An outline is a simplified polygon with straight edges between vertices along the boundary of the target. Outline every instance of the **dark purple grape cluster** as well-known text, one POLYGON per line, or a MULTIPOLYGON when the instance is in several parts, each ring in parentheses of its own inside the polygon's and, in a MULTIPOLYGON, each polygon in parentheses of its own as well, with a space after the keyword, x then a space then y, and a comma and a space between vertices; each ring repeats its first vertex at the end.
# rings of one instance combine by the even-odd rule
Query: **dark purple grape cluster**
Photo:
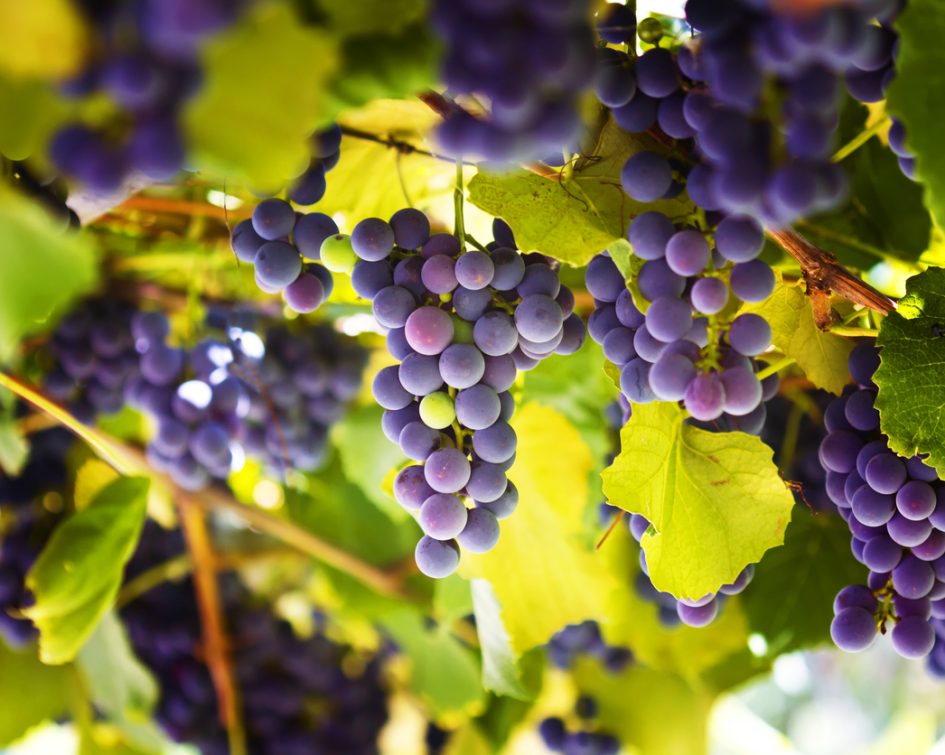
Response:
POLYGON ((388 350, 400 363, 380 370, 373 383, 374 398, 384 409, 383 430, 416 464, 401 470, 394 482, 394 495, 404 507, 416 513, 425 534, 415 550, 418 567, 430 577, 445 577, 458 567, 460 546, 474 552, 486 552, 494 546, 499 534, 498 520, 512 514, 519 495, 505 473, 515 460, 516 436, 509 423, 514 407, 509 391, 519 370, 529 370, 551 353, 571 354, 583 344, 585 329, 574 309, 574 297, 548 259, 540 254, 522 254, 517 250, 510 229, 499 220, 494 226, 495 240, 487 249, 466 251, 457 236, 432 232, 424 214, 408 208, 395 213, 388 222, 374 217, 359 222, 350 236, 339 235, 325 241, 321 253, 340 269, 352 269, 352 283, 358 294, 372 301, 374 317, 387 331, 388 350), (475 505, 470 509, 463 500, 471 498, 475 505))
POLYGON ((324 266, 316 263, 319 259, 322 242, 338 233, 338 227, 330 216, 319 212, 297 213, 287 201, 275 198, 262 200, 254 209, 251 219, 243 220, 233 228, 230 241, 232 249, 239 260, 253 265, 256 284, 262 291, 272 294, 282 292, 289 309, 301 313, 311 313, 329 298, 333 288, 333 279, 330 271, 324 266))
POLYGON ((41 505, 41 497, 64 486, 67 476, 66 455, 74 440, 72 434, 60 428, 54 428, 31 434, 29 456, 24 466, 16 476, 8 476, 0 472, 0 523, 7 523, 9 527, 0 530, 0 636, 9 644, 17 646, 35 639, 36 631, 31 621, 21 616, 20 611, 30 603, 31 598, 25 587, 25 578, 58 521, 59 516, 41 505))
POLYGON ((178 117, 185 102, 200 85, 201 71, 199 53, 204 42, 236 20, 241 0, 132 0, 126 3, 78 2, 94 34, 93 52, 80 74, 59 87, 64 94, 76 98, 99 93, 107 95, 121 109, 121 116, 99 128, 75 122, 58 129, 49 144, 49 153, 55 168, 90 192, 103 195, 115 192, 130 175, 139 174, 152 181, 168 181, 186 166, 186 147, 178 117))
POLYGON ((356 342, 342 336, 327 326, 311 326, 295 331, 283 325, 268 328, 262 341, 256 334, 254 324, 247 327, 231 324, 227 332, 234 358, 227 368, 229 374, 240 381, 248 403, 236 436, 249 457, 260 459, 271 473, 282 474, 288 468, 314 472, 324 463, 327 450, 329 428, 343 416, 350 402, 360 389, 368 354, 356 342))
POLYGON ((587 620, 579 624, 568 625, 553 635, 547 645, 548 657, 552 664, 558 668, 565 670, 571 668, 579 656, 587 656, 595 658, 611 673, 619 673, 633 661, 633 653, 629 648, 617 646, 608 646, 603 639, 598 623, 592 620, 587 620))
POLYGON ((546 717, 539 725, 538 732, 544 744, 550 751, 567 755, 617 755, 621 748, 620 740, 615 736, 600 730, 600 726, 596 721, 599 712, 596 699, 588 695, 582 695, 577 698, 574 709, 575 726, 571 726, 561 717, 546 717))
MULTIPOLYGON (((362 658, 352 649, 328 639, 321 629, 307 639, 297 636, 289 624, 273 615, 268 608, 255 602, 235 574, 228 574, 218 580, 235 678, 240 691, 248 752, 266 755, 310 755, 336 753, 377 753, 377 735, 387 720, 387 703, 380 656, 362 658)), ((179 582, 165 583, 141 595, 121 609, 135 653, 155 675, 161 690, 155 718, 173 740, 193 745, 204 755, 224 755, 229 752, 226 733, 220 724, 216 695, 209 671, 200 653, 201 625, 191 578, 179 582)), ((178 531, 165 531, 149 523, 126 573, 128 579, 183 552, 183 539, 178 531)))
POLYGON ((559 165, 563 151, 574 149, 583 129, 576 102, 580 93, 592 84, 595 66, 595 45, 589 0, 508 0, 501 2, 483 2, 479 0, 435 0, 431 22, 447 47, 440 75, 449 93, 474 97, 485 105, 487 112, 480 116, 458 108, 448 114, 436 134, 442 149, 450 153, 494 162, 510 162, 542 159, 551 154, 559 165))
POLYGON ((850 353, 849 368, 855 384, 829 405, 823 418, 828 433, 820 445, 819 456, 826 474, 826 491, 848 524, 852 535, 851 545, 854 556, 870 570, 867 584, 845 587, 835 599, 831 636, 839 648, 855 653, 871 645, 878 631, 884 633, 891 627, 891 641, 897 653, 908 658, 929 657, 928 666, 937 676, 945 676, 945 646, 938 637, 945 627, 945 483, 919 456, 903 459, 891 451, 880 427, 879 413, 874 406, 877 389, 871 377, 879 364, 879 353, 871 344, 862 343, 850 353))
POLYGON ((303 174, 295 180, 288 190, 288 199, 296 205, 311 206, 321 200, 327 190, 326 173, 336 166, 340 158, 342 134, 340 126, 334 124, 313 134, 309 142, 312 155, 309 165, 303 174))

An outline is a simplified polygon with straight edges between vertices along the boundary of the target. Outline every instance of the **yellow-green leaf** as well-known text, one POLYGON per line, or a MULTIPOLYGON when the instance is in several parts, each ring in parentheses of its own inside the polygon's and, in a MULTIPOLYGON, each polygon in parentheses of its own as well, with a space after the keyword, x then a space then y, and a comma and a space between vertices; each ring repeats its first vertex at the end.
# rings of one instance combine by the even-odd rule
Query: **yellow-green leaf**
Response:
POLYGON ((678 597, 696 599, 733 581, 746 565, 757 562, 768 549, 782 544, 794 501, 772 460, 772 450, 758 438, 741 432, 709 432, 685 423, 685 413, 674 404, 657 403, 633 406, 633 414, 621 432, 621 452, 603 474, 604 491, 610 504, 646 517, 653 525, 642 541, 653 585, 678 597))
POLYGON ((21 2, 14 1, 0 3, 0 68, 18 77, 51 80, 60 80, 78 72, 82 66, 88 40, 87 31, 77 4, 64 0, 29 0, 21 2))

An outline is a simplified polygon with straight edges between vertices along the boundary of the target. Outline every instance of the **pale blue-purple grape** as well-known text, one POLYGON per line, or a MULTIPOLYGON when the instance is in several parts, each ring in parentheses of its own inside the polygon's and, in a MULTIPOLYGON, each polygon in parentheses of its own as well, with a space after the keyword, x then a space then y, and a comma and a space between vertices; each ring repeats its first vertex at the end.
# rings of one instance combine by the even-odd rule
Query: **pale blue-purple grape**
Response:
POLYGON ((654 338, 649 332, 648 328, 645 325, 637 329, 634 335, 634 348, 638 356, 650 363, 655 363, 665 349, 667 344, 654 338))
POLYGON ((494 273, 491 285, 499 291, 509 291, 517 287, 525 274, 525 263, 520 254, 511 248, 500 247, 492 252, 491 257, 494 268, 494 273))
POLYGON ((519 336, 519 346, 525 353, 539 357, 544 357, 552 353, 557 347, 563 337, 563 330, 559 330, 549 341, 535 342, 523 337, 519 336))
POLYGON ((515 452, 517 439, 515 432, 508 423, 500 420, 488 428, 476 431, 473 435, 472 442, 473 450, 478 458, 488 462, 500 464, 512 457, 515 452))
POLYGON ((774 289, 775 281, 773 272, 768 264, 760 260, 756 259, 748 262, 735 264, 731 271, 730 282, 732 293, 741 300, 747 302, 761 302, 768 298, 774 289))
POLYGON ((677 603, 676 610, 680 620, 688 626, 695 627, 703 627, 708 625, 715 619, 718 614, 719 606, 717 600, 712 600, 704 605, 696 607, 689 606, 681 602, 677 603))
POLYGON ((872 614, 876 609, 878 604, 876 598, 870 589, 864 585, 850 585, 840 590, 834 599, 833 608, 835 614, 846 608, 853 607, 858 607, 867 611, 872 614))
POLYGON ((623 394, 633 403, 648 403, 656 399, 649 383, 649 373, 651 365, 647 362, 640 358, 634 358, 621 369, 620 378, 620 387, 623 394))
POLYGON ((728 301, 728 288, 720 278, 704 277, 695 281, 690 292, 690 298, 693 309, 701 313, 709 315, 716 314, 724 308, 728 301))
POLYGON ((334 285, 332 274, 324 265, 310 264, 304 267, 304 271, 313 275, 319 279, 325 292, 325 297, 326 301, 331 296, 334 285))
POLYGON ((492 311, 486 313, 474 323, 473 336, 475 344, 485 355, 494 356, 509 354, 513 351, 518 343, 518 332, 512 317, 502 311, 492 311))
POLYGON ((430 306, 425 306, 411 312, 405 323, 405 334, 408 344, 418 353, 428 355, 438 355, 449 346, 454 334, 454 324, 448 313, 443 310, 430 306))
POLYGON ((407 208, 396 211, 391 217, 389 222, 394 234, 396 245, 402 249, 413 250, 419 249, 430 237, 430 224, 424 213, 412 208, 407 208))
POLYGON ((902 619, 892 628, 891 637, 893 646, 897 653, 905 658, 914 659, 923 658, 931 652, 935 642, 935 633, 929 622, 917 616, 908 616, 902 619))
POLYGON ((586 339, 587 331, 582 320, 577 313, 571 313, 565 320, 562 326, 562 337, 559 343, 555 349, 555 353, 565 355, 573 354, 580 349, 586 339))
POLYGON ((893 541, 904 547, 913 548, 924 542, 932 532, 932 524, 927 520, 916 521, 907 519, 897 512, 886 524, 887 532, 893 541))
POLYGON ((637 59, 635 66, 635 72, 639 89, 648 96, 661 99, 667 97, 679 88, 681 75, 670 51, 662 48, 654 48, 649 50, 637 59))
POLYGON ((906 460, 907 470, 911 479, 918 480, 925 482, 933 482, 937 480, 938 476, 935 470, 927 465, 922 458, 917 455, 906 460))
POLYGON ((661 296, 681 296, 686 286, 686 278, 673 272, 665 259, 659 259, 646 262, 641 268, 637 282, 641 293, 647 300, 652 301, 661 296))
POLYGON ((189 438, 189 451, 197 461, 208 467, 212 467, 226 461, 230 453, 229 443, 230 439, 227 430, 223 425, 213 421, 203 423, 193 430, 189 438))
POLYGON ((439 254, 444 254, 449 256, 456 257, 461 252, 461 245, 459 240, 451 234, 443 233, 438 233, 430 236, 428 240, 421 246, 421 257, 426 258, 439 254))
POLYGON ((269 294, 277 294, 282 291, 284 287, 280 285, 274 285, 261 278, 257 270, 254 275, 254 280, 257 287, 263 292, 269 294))
POLYGON ((618 319, 615 306, 610 304, 605 304, 595 308, 588 319, 588 331, 594 341, 601 344, 608 333, 622 324, 618 319))
POLYGON ((721 203, 716 190, 716 184, 717 180, 716 173, 711 167, 703 163, 696 165, 690 170, 686 180, 686 188, 690 198, 696 205, 708 211, 721 210, 721 203))
POLYGON ((407 342, 405 334, 405 328, 393 328, 388 331, 386 338, 386 343, 388 351, 395 359, 404 360, 409 355, 415 353, 407 342))
POLYGON ((609 256, 596 255, 587 266, 585 273, 585 284, 588 291, 596 300, 608 302, 615 302, 622 291, 626 289, 623 276, 609 256))
POLYGON ((188 454, 171 461, 168 470, 171 477, 176 484, 185 490, 196 491, 204 488, 210 483, 210 475, 206 468, 190 455, 188 454))
POLYGON ((720 377, 725 391, 724 411, 728 414, 735 416, 744 416, 754 410, 762 401, 762 388, 760 383, 752 370, 742 367, 723 370, 720 377))
POLYGON ((745 216, 729 215, 721 220, 715 232, 715 242, 717 250, 727 259, 736 263, 749 261, 757 257, 764 245, 764 233, 757 221, 750 217, 745 216))
POLYGON ((665 256, 666 246, 675 231, 672 221, 664 213, 649 211, 636 216, 630 224, 627 235, 634 253, 638 257, 645 260, 654 260, 665 256))
POLYGON ((476 346, 469 344, 454 344, 447 347, 439 357, 439 371, 446 384, 454 388, 461 389, 468 388, 478 383, 484 374, 485 364, 483 354, 476 346))
POLYGON ((873 374, 880 364, 879 353, 874 345, 867 343, 861 343, 854 347, 849 356, 848 364, 851 375, 856 383, 864 387, 874 387, 872 378, 873 374))
POLYGON ((495 270, 491 257, 486 253, 474 250, 460 255, 455 264, 455 275, 460 285, 470 290, 477 290, 484 289, 492 282, 495 270))
POLYGON ((930 564, 911 555, 906 555, 892 571, 892 584, 897 593, 905 597, 913 599, 921 598, 927 595, 934 585, 935 579, 935 572, 930 564))
POLYGON ((423 466, 417 465, 411 465, 400 471, 394 479, 393 490, 396 499, 405 509, 419 509, 425 500, 436 493, 426 482, 423 466))
POLYGON ((404 408, 413 401, 413 394, 403 387, 399 378, 397 366, 388 366, 379 371, 376 375, 373 382, 373 395, 375 400, 383 409, 396 410, 404 408))
POLYGON ((561 329, 563 322, 561 308, 553 298, 544 295, 536 294, 524 298, 515 309, 514 317, 517 330, 524 338, 536 342, 545 342, 553 338, 561 329))
POLYGON ((437 294, 447 294, 453 291, 458 285, 454 270, 455 264, 453 258, 443 255, 437 255, 424 261, 421 271, 421 278, 423 283, 430 292, 437 294))
POLYGON ((771 329, 767 322, 760 316, 752 313, 738 315, 731 324, 728 336, 730 344, 735 351, 745 356, 756 356, 766 350, 771 345, 771 329))
POLYGON ((685 95, 681 92, 676 92, 660 101, 657 114, 657 121, 663 132, 674 139, 685 139, 692 138, 696 132, 684 115, 684 107, 685 95))
POLYGON ((894 500, 890 495, 876 492, 867 485, 862 485, 855 492, 850 500, 852 511, 857 520, 863 524, 874 527, 886 524, 893 516, 895 511, 894 500))
POLYGON ((466 524, 467 518, 467 508, 457 496, 441 493, 436 493, 424 501, 419 511, 419 524, 426 535, 440 541, 452 539, 462 531, 466 524))
POLYGON ((561 284, 557 273, 545 263, 531 263, 526 266, 525 273, 522 280, 517 287, 517 292, 522 298, 534 294, 542 294, 557 299, 561 289, 561 284))
POLYGON ((842 650, 849 652, 859 652, 866 649, 873 641, 877 633, 877 625, 872 613, 858 606, 851 606, 838 612, 831 623, 830 630, 831 637, 836 645, 842 650))
POLYGON ((514 360, 510 355, 505 355, 494 357, 486 355, 484 359, 484 370, 481 382, 501 393, 508 390, 515 382, 517 372, 514 360))
POLYGON ((722 586, 718 592, 728 596, 739 594, 744 590, 753 579, 755 569, 753 564, 748 564, 739 574, 733 582, 722 586))
POLYGON ((407 457, 417 461, 423 461, 434 451, 440 447, 441 437, 438 431, 427 426, 422 422, 410 422, 401 431, 398 442, 402 450, 407 457))
POLYGON ((314 163, 294 182, 288 192, 288 196, 291 202, 299 205, 308 206, 315 204, 324 196, 327 186, 325 165, 318 163, 314 163))
POLYGON ((392 227, 385 221, 379 218, 367 218, 358 222, 351 234, 351 244, 356 255, 361 259, 369 261, 378 261, 386 258, 393 249, 395 239, 392 227))
POLYGON ((711 96, 704 92, 695 90, 689 92, 685 97, 682 103, 682 114, 688 124, 695 130, 700 131, 705 127, 716 105, 711 96))
POLYGON ((907 479, 906 467, 902 460, 892 453, 881 453, 876 455, 866 464, 864 478, 873 489, 881 493, 895 494, 907 479))
POLYGON ((610 361, 619 366, 628 362, 636 356, 636 352, 634 346, 634 331, 623 327, 619 327, 610 331, 604 339, 602 346, 605 357, 610 361))
POLYGON ((624 105, 632 99, 636 91, 636 81, 632 71, 621 65, 606 61, 599 65, 594 84, 594 90, 598 100, 605 106, 612 108, 624 105))
POLYGON ((492 297, 488 289, 482 289, 474 291, 458 286, 453 293, 451 302, 457 315, 464 320, 474 322, 486 313, 492 302, 492 297))
POLYGON ((514 399, 508 391, 499 392, 500 408, 500 420, 508 422, 514 413, 515 405, 514 399))
POLYGON ((285 290, 285 300, 290 309, 299 313, 309 313, 315 311, 326 299, 325 290, 321 280, 311 273, 303 272, 298 278, 287 286, 285 290))
POLYGON ((892 595, 892 603, 895 615, 901 618, 912 616, 918 617, 924 620, 928 620, 931 616, 931 599, 927 597, 916 599, 907 598, 897 594, 892 595))
POLYGON ((692 361, 679 353, 664 353, 653 365, 649 371, 649 385, 656 397, 664 401, 678 401, 684 398, 687 386, 696 377, 696 369, 692 361))
POLYGON ((643 516, 639 514, 631 514, 629 522, 629 527, 632 537, 638 542, 642 541, 643 536, 649 528, 650 522, 643 516))
POLYGON ((672 167, 666 158, 654 152, 643 151, 635 154, 628 159, 622 169, 621 176, 621 183, 624 190, 630 197, 640 202, 651 202, 659 199, 670 190, 672 183, 672 167))
POLYGON ((475 461, 471 466, 471 475, 466 487, 466 493, 478 503, 495 501, 507 490, 508 482, 504 469, 499 465, 481 461, 475 461))
POLYGON ((181 456, 187 451, 190 432, 186 424, 172 417, 162 415, 158 420, 158 429, 152 441, 156 449, 165 457, 174 458, 181 456))
POLYGON ((625 289, 618 297, 614 307, 614 311, 618 321, 623 326, 634 330, 642 325, 645 320, 645 316, 637 308, 634 302, 630 291, 625 289))
POLYGON ((497 543, 499 536, 499 525, 496 516, 485 507, 471 509, 468 513, 467 521, 463 531, 456 537, 461 547, 473 553, 484 553, 490 551, 497 543))
POLYGON ((260 236, 254 230, 251 219, 246 219, 234 226, 230 239, 231 248, 241 262, 254 263, 256 252, 267 241, 260 236))
POLYGON ((414 256, 410 256, 401 260, 394 266, 393 277, 395 285, 400 286, 408 290, 420 300, 428 293, 422 281, 422 269, 423 261, 420 257, 414 256))
POLYGON ((405 390, 416 396, 424 396, 437 390, 444 384, 439 369, 439 361, 437 357, 411 353, 405 357, 397 369, 399 381, 405 390))
POLYGON ((868 391, 857 391, 848 397, 844 407, 844 415, 852 427, 863 432, 868 432, 879 428, 879 415, 874 406, 873 394, 868 391))
POLYGON ((926 482, 911 480, 902 485, 896 493, 896 507, 903 516, 911 520, 920 520, 927 519, 935 509, 937 501, 934 489, 926 482))
POLYGON ((453 540, 441 541, 423 535, 415 548, 415 559, 418 569, 425 575, 432 578, 445 578, 454 572, 458 566, 460 558, 458 545, 453 540))
POLYGON ((475 501, 476 507, 489 511, 499 520, 510 516, 514 511, 518 503, 519 495, 514 483, 508 481, 505 491, 497 498, 491 501, 475 501))
POLYGON ((499 418, 501 407, 500 401, 496 391, 486 385, 478 384, 458 392, 455 399, 456 416, 461 425, 474 430, 480 430, 492 426, 499 418))
POLYGON ((726 399, 725 388, 718 374, 713 372, 699 374, 687 386, 684 401, 686 408, 695 419, 703 421, 711 421, 718 418, 724 410, 726 399))
MULTIPOLYGON (((377 293, 373 300, 372 308, 374 316, 378 323, 384 327, 391 328, 397 328, 404 327, 408 320, 410 315, 421 310, 416 310, 416 300, 411 292, 401 286, 388 286, 377 293)), ((408 334, 408 344, 410 339, 408 334)))
POLYGON ((857 456, 863 447, 863 443, 859 436, 846 430, 837 430, 829 433, 823 440, 820 447, 820 458, 826 468, 835 472, 847 474, 856 467, 857 456))
POLYGON ((265 199, 254 208, 252 215, 252 225, 257 235, 268 241, 272 241, 286 237, 292 232, 296 220, 295 212, 289 203, 279 199, 265 199))
POLYGON ((427 482, 437 493, 455 493, 462 489, 468 481, 471 471, 469 461, 462 452, 454 448, 443 448, 432 453, 424 466, 425 478, 427 482))
POLYGON ((674 234, 667 243, 665 257, 668 267, 679 276, 690 277, 702 272, 710 261, 710 248, 705 238, 700 232, 692 230, 683 230, 674 234))
POLYGON ((883 572, 892 571, 899 563, 902 558, 903 550, 901 546, 894 542, 885 534, 880 534, 867 541, 862 553, 863 561, 867 567, 874 571, 883 572))
POLYGON ((536 367, 541 359, 528 356, 519 346, 512 353, 513 360, 518 371, 527 372, 536 367))
POLYGON ((920 544, 912 547, 912 554, 923 561, 935 561, 945 555, 945 533, 937 529, 933 529, 927 538, 920 544))
POLYGON ((632 133, 639 133, 647 130, 656 122, 658 107, 658 100, 650 97, 638 90, 634 97, 626 104, 612 110, 614 121, 623 130, 632 133))
POLYGON ((366 299, 371 300, 382 290, 393 285, 392 271, 387 261, 370 262, 360 259, 355 265, 351 275, 352 286, 358 295, 366 299))
POLYGON ((849 503, 845 495, 844 488, 848 476, 827 470, 825 477, 825 490, 831 501, 841 508, 849 508, 849 503))
POLYGON ((690 305, 681 299, 669 297, 660 297, 653 301, 647 310, 645 318, 647 331, 658 340, 668 344, 681 338, 688 332, 692 325, 692 318, 690 305))
POLYGON ((334 220, 328 215, 318 212, 299 215, 295 222, 292 233, 292 241, 302 256, 307 259, 314 260, 320 259, 320 251, 322 243, 328 238, 338 234, 339 230, 334 220))
POLYGON ((177 380, 184 368, 185 358, 184 351, 161 344, 157 344, 142 355, 140 363, 141 374, 149 383, 159 386, 168 386, 177 380))
POLYGON ((415 402, 399 410, 385 410, 382 415, 381 424, 382 430, 387 438, 393 443, 398 443, 400 434, 403 428, 410 422, 420 420, 419 405, 415 402))
POLYGON ((302 269, 302 263, 297 249, 290 244, 280 241, 268 241, 259 248, 254 260, 255 274, 258 280, 270 288, 281 290, 297 279, 302 269))

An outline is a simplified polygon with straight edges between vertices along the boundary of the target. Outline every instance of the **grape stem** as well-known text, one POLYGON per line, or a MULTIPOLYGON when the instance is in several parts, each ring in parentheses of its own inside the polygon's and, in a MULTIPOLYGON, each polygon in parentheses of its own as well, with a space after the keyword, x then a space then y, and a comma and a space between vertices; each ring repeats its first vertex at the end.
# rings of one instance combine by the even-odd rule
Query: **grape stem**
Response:
POLYGON ((795 363, 797 361, 792 357, 783 357, 783 358, 775 362, 769 364, 764 368, 756 373, 756 378, 760 381, 770 376, 795 363))
POLYGON ((836 335, 851 337, 862 337, 875 338, 879 335, 879 331, 871 328, 838 326, 830 327, 829 332, 836 335))
POLYGON ((889 125, 891 120, 888 115, 881 118, 870 126, 863 129, 853 138, 839 149, 831 158, 833 162, 839 162, 846 158, 870 140, 872 137, 880 132, 889 125))
MULTIPOLYGON (((453 158, 418 147, 408 142, 389 135, 381 135, 348 126, 341 125, 340 129, 343 135, 353 138, 383 145, 391 148, 402 154, 415 154, 429 157, 451 163, 455 162, 453 158)), ((467 165, 473 166, 475 163, 463 163, 467 165)))
POLYGON ((456 175, 454 193, 454 233, 460 244, 460 253, 466 252, 466 237, 464 219, 464 185, 463 162, 460 160, 456 160, 456 175))

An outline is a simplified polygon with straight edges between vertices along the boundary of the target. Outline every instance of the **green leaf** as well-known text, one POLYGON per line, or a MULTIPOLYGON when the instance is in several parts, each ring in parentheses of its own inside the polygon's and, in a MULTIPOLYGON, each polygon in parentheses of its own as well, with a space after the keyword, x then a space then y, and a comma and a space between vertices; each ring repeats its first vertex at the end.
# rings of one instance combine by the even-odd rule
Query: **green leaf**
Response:
POLYGON ((158 689, 155 681, 150 673, 136 658, 130 646, 126 631, 113 612, 107 612, 77 656, 77 665, 82 674, 91 699, 98 708, 119 719, 143 719, 152 709, 157 699, 158 689))
POLYGON ((486 580, 476 579, 471 582, 473 603, 475 608, 476 625, 482 656, 482 681, 485 688, 498 694, 522 700, 534 699, 534 689, 530 689, 524 681, 519 656, 511 647, 510 639, 501 619, 500 608, 490 584, 486 580))
POLYGON ((433 603, 434 614, 437 619, 444 622, 454 621, 472 614, 474 609, 470 586, 470 582, 455 574, 435 581, 433 603))
POLYGON ((58 526, 27 577, 27 585, 36 597, 36 604, 24 611, 40 630, 40 656, 45 664, 62 664, 74 658, 113 602, 121 582, 123 567, 135 548, 144 519, 149 482, 145 477, 120 478, 104 488, 87 508, 72 515, 58 526))
POLYGON ((845 586, 865 581, 865 570, 851 555, 849 528, 840 517, 830 514, 812 515, 805 507, 796 507, 793 519, 787 530, 784 545, 768 554, 756 568, 755 577, 741 599, 752 630, 765 636, 772 656, 828 640, 833 600, 837 592, 845 586))
POLYGON ((881 363, 873 378, 879 389, 875 404, 880 413, 882 431, 888 436, 890 449, 908 458, 917 453, 929 454, 928 463, 936 468, 940 476, 945 475, 945 436, 941 431, 942 410, 945 405, 945 374, 942 369, 945 351, 945 269, 931 268, 907 281, 907 295, 901 299, 897 310, 889 314, 881 324, 877 345, 881 347, 881 363))
POLYGON ((16 113, 16 117, 0 119, 0 153, 13 160, 23 160, 44 149, 54 130, 63 120, 69 109, 46 84, 33 80, 17 80, 0 75, 0 112, 16 113))
POLYGON ((852 341, 820 330, 815 323, 809 301, 802 283, 786 284, 778 274, 777 285, 772 295, 762 303, 744 305, 743 311, 757 313, 766 319, 771 326, 773 343, 787 356, 793 358, 815 386, 839 395, 848 381, 847 359, 854 345, 852 341))
POLYGON ((29 456, 29 443, 10 414, 4 412, 0 417, 0 470, 10 476, 16 476, 21 471, 29 456))
POLYGON ((899 34, 895 77, 888 90, 888 111, 903 121, 907 134, 907 143, 917 160, 917 171, 925 190, 925 203, 940 226, 945 226, 945 153, 941 148, 941 125, 945 119, 945 103, 929 94, 945 86, 945 47, 941 44, 945 34, 945 17, 940 3, 935 0, 912 0, 897 18, 896 27, 899 34))
POLYGON ((610 504, 647 517, 652 527, 642 540, 652 581, 657 588, 682 598, 697 599, 733 581, 745 566, 759 561, 766 551, 781 544, 794 500, 772 461, 772 450, 758 438, 741 432, 712 433, 685 423, 685 413, 674 404, 657 403, 633 406, 633 414, 621 432, 621 452, 603 475, 604 491, 610 504))
POLYGON ((602 615, 605 597, 616 585, 611 575, 601 571, 599 561, 587 543, 583 526, 583 514, 590 500, 588 476, 594 462, 589 450, 577 429, 558 412, 533 402, 521 406, 511 422, 518 436, 517 460, 508 475, 518 488, 520 499, 515 515, 503 520, 498 545, 486 555, 463 553, 461 573, 467 576, 488 580, 501 609, 501 617, 513 652, 519 656, 544 643, 565 625, 602 615))
POLYGON ((89 37, 80 9, 68 0, 32 0, 27 3, 0 3, 0 69, 19 77, 61 81, 81 71, 87 50, 89 37))
POLYGON ((503 218, 512 228, 520 248, 527 251, 536 250, 572 265, 584 265, 595 255, 623 237, 630 219, 644 210, 657 210, 673 217, 688 215, 693 207, 683 199, 665 200, 643 204, 629 198, 621 189, 620 172, 625 162, 632 154, 645 149, 663 151, 649 136, 626 134, 608 119, 589 158, 578 161, 571 178, 547 178, 523 171, 503 174, 479 173, 469 184, 469 201, 491 215, 503 218))
POLYGON ((66 668, 45 666, 39 661, 32 646, 17 650, 10 649, 0 639, 0 699, 3 703, 0 707, 0 748, 22 737, 31 728, 43 722, 59 719, 68 712, 70 699, 69 672, 66 668))
POLYGON ((203 58, 204 86, 184 110, 184 128, 197 166, 243 181, 255 188, 278 189, 307 166, 310 157, 307 138, 319 126, 324 124, 324 89, 337 64, 334 40, 325 32, 301 24, 287 4, 263 4, 253 7, 236 26, 212 39, 206 47, 203 58))
POLYGON ((11 358, 23 337, 47 327, 50 319, 67 309, 74 298, 90 291, 96 283, 97 272, 95 251, 88 236, 58 231, 41 208, 9 190, 0 189, 0 238, 3 248, 0 258, 0 360, 11 358), (39 271, 55 271, 55 275, 43 274, 39 271))
POLYGON ((485 706, 486 696, 481 684, 479 666, 473 654, 456 640, 443 626, 431 629, 427 627, 421 614, 411 609, 403 608, 382 618, 381 622, 407 657, 412 666, 411 681, 412 687, 422 700, 430 706, 436 719, 456 720, 480 714, 485 706))
POLYGON ((424 19, 427 11, 427 0, 348 0, 342 3, 335 0, 314 0, 326 18, 326 23, 334 32, 347 35, 378 33, 379 34, 391 34, 399 31, 409 25, 424 19))

